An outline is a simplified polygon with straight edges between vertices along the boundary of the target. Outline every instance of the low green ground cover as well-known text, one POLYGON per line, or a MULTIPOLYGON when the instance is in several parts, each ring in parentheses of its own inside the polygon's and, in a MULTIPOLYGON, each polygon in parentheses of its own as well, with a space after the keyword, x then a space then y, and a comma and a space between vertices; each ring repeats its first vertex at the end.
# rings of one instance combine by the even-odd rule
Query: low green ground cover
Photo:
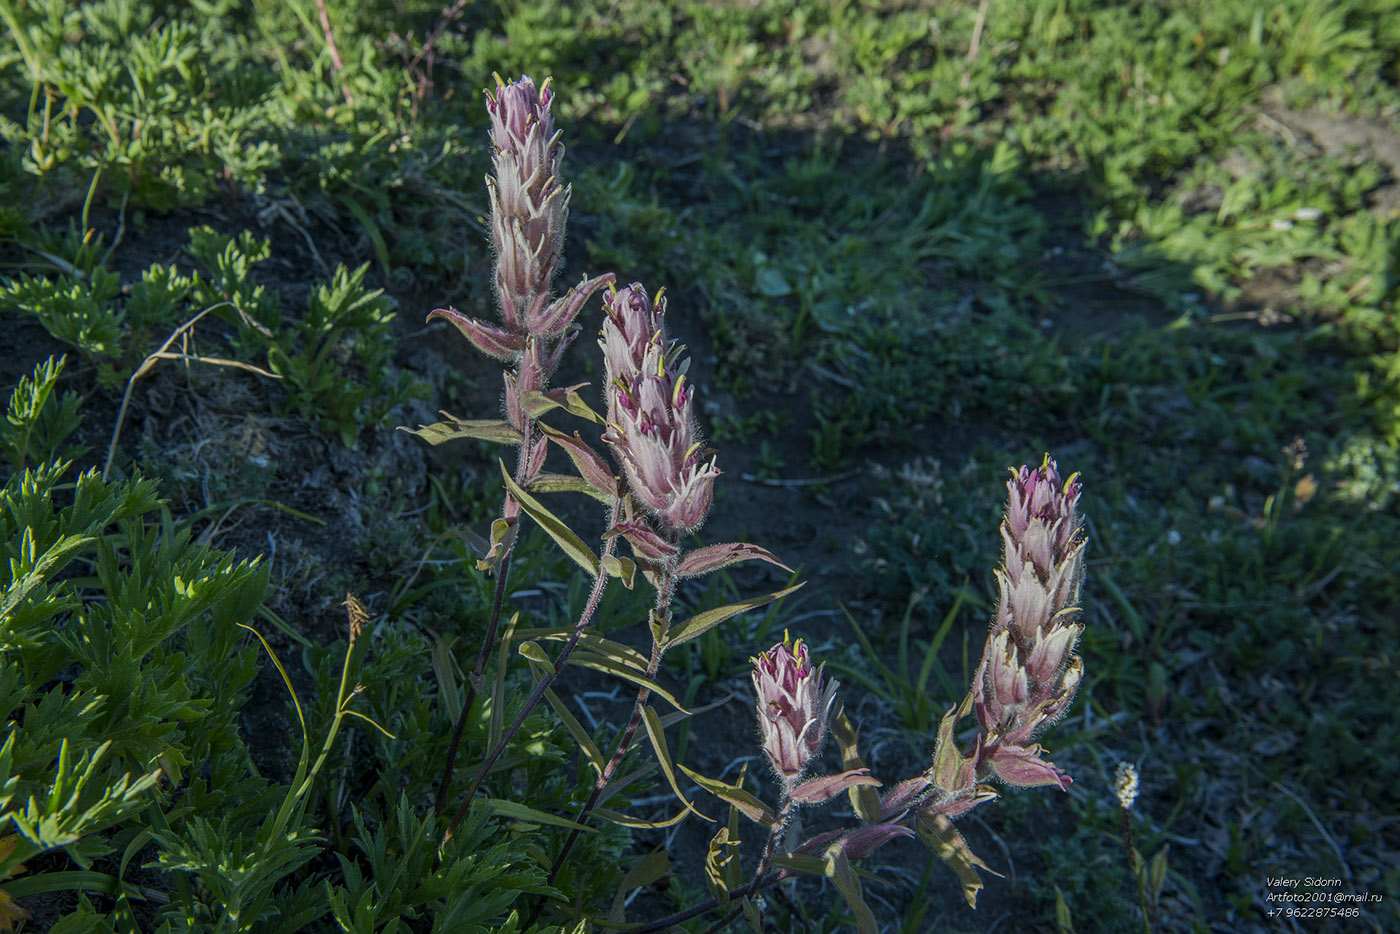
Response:
MULTIPOLYGON (((499 415, 499 377, 417 323, 434 306, 490 316, 484 89, 499 74, 552 76, 574 190, 565 280, 587 270, 666 286, 721 465, 713 534, 761 542, 812 581, 801 595, 681 647, 662 672, 686 707, 737 698, 673 732, 672 753, 712 774, 755 754, 748 726, 703 727, 705 717, 748 717, 748 661, 788 625, 839 673, 873 760, 924 768, 939 719, 969 679, 993 604, 1004 469, 1051 452, 1083 477, 1089 536, 1084 685, 1073 711, 1045 740, 1076 780, 1068 795, 1009 796, 965 829, 993 870, 974 915, 952 875, 910 844, 909 871, 871 863, 866 889, 882 929, 985 930, 999 919, 1066 930, 1273 930, 1285 923, 1272 879, 1340 879, 1317 889, 1382 895, 1400 891, 1393 782, 1400 572, 1400 6, 1394 0, 854 2, 342 2, 236 2, 0 0, 0 381, 10 408, 0 427, 0 539, 11 571, 0 577, 0 931, 28 911, 30 930, 526 930, 591 775, 568 724, 541 707, 494 771, 491 792, 439 857, 432 798, 493 597, 467 530, 486 532, 500 499, 496 451, 483 445, 428 450, 392 426, 499 415), (1134 823, 1144 885, 1129 867, 1111 780, 1120 760, 1142 773, 1134 823), (358 593, 368 620, 349 638, 345 593, 358 593)), ((583 837, 544 920, 662 917, 705 894, 704 837, 602 826, 583 837), (669 849, 673 875, 623 877, 655 849, 669 849)), ((528 534, 514 557, 520 629, 567 625, 588 587, 545 535, 528 534)), ((526 659, 502 652, 460 756, 479 762, 531 683, 526 659)), ((838 929, 853 923, 828 891, 806 882, 767 906, 777 930, 838 929)), ((578 727, 605 742, 620 724, 613 681, 560 681, 578 727)), ((688 610, 735 600, 764 575, 738 571, 677 592, 688 610)), ((1297 926, 1380 931, 1400 922, 1390 898, 1297 926)), ((646 597, 612 588, 598 614, 610 639, 646 611, 646 597)), ((596 384, 590 306, 575 368, 596 384)), ((642 810, 667 790, 660 775, 627 789, 642 810)))

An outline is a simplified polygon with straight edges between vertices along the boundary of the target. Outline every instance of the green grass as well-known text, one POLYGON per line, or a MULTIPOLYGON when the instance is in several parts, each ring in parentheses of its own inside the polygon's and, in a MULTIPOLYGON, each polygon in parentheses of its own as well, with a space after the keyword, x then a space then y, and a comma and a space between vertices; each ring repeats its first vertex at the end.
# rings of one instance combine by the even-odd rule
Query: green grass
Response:
MULTIPOLYGON (((1070 796, 1010 796, 985 810, 1020 873, 983 891, 1022 925, 1051 924, 1061 899, 1078 931, 1141 929, 1136 889, 1123 856, 1109 784, 1118 760, 1139 764, 1138 848, 1147 858, 1170 844, 1158 930, 1268 929, 1265 877, 1340 875, 1354 893, 1400 889, 1393 836, 1397 633, 1400 475, 1400 7, 1392 0, 954 2, 940 5, 802 0, 464 4, 327 1, 338 66, 314 3, 0 0, 0 321, 9 412, 0 424, 10 577, 0 664, 12 740, 0 811, 48 801, 60 771, 90 773, 89 785, 15 867, 0 843, 6 891, 45 914, 129 930, 209 924, 230 892, 287 929, 413 930, 429 915, 491 930, 528 905, 560 838, 550 827, 484 816, 460 844, 461 860, 433 866, 423 821, 452 722, 440 703, 473 662, 491 592, 461 531, 488 523, 500 495, 494 449, 426 453, 387 431, 445 408, 470 419, 496 417, 498 375, 464 365, 418 317, 441 304, 486 316, 491 299, 482 176, 490 165, 481 95, 492 74, 553 76, 574 188, 568 266, 665 287, 715 411, 708 427, 728 484, 843 475, 845 504, 866 522, 804 594, 803 612, 852 605, 854 621, 816 615, 811 640, 847 670, 842 698, 912 763, 977 653, 993 598, 1004 468, 1050 452, 1083 475, 1090 544, 1084 691, 1045 741, 1078 779, 1070 796), (272 842, 262 821, 289 798, 299 732, 281 680, 233 620, 255 624, 280 654, 318 747, 334 716, 347 588, 370 604, 376 632, 351 658, 366 689, 353 703, 396 735, 347 725, 314 790, 296 804, 294 837, 272 842), (109 671, 76 632, 118 630, 131 617, 109 671), (102 464, 128 384, 132 395, 108 479, 81 473, 102 464), (102 877, 83 894, 57 874, 92 862, 102 877), (375 887, 397 860, 422 878, 375 887), (160 769, 165 777, 132 800, 129 783, 160 769), (506 893, 469 918, 471 892, 506 893), (79 715, 85 697, 129 698, 79 715), (518 845, 492 848, 493 825, 518 845)), ((552 714, 532 716, 493 793, 557 815, 576 811, 585 769, 552 714)), ((747 693, 746 659, 774 639, 787 610, 706 634, 666 672, 688 705, 747 693)), ((519 555, 521 626, 562 626, 586 590, 539 535, 519 555)), ((623 870, 662 839, 607 831, 580 857, 608 870, 562 879, 568 897, 604 917, 623 870)), ((924 875, 890 871, 880 922, 893 926, 955 880, 937 866, 924 875)), ((680 877, 647 910, 704 892, 699 854, 672 852, 680 877)), ((768 502, 824 525, 826 485, 768 502)), ((979 930, 998 915, 933 900, 947 925, 979 930)), ((750 590, 727 581, 681 597, 698 609, 750 590)), ((628 593, 603 607, 618 629, 646 600, 628 593)), ((776 900, 772 917, 799 930, 811 904, 776 900)), ((501 668, 501 698, 530 682, 518 658, 501 668)), ((680 755, 709 756, 702 728, 687 725, 680 755)), ((736 520, 765 544, 764 506, 736 520)), ((1374 927, 1397 923, 1388 903, 1362 907, 1374 927)), ((722 755, 752 755, 745 726, 722 755)), ((833 560, 813 547, 800 554, 809 571, 833 560)))

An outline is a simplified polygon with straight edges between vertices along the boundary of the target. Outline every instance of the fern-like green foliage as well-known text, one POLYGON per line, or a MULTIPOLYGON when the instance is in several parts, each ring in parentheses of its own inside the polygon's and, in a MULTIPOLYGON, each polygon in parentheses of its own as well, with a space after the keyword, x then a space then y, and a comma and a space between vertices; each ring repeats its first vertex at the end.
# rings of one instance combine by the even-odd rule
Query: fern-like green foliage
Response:
POLYGON ((64 443, 80 424, 78 395, 70 393, 53 396, 55 386, 64 369, 66 357, 50 357, 36 367, 31 377, 22 378, 11 397, 4 418, 0 423, 0 456, 12 470, 18 470, 26 465, 49 461, 62 455, 68 458, 79 456, 85 448, 65 448, 64 443))
POLYGON ((441 863, 433 857, 440 840, 440 829, 431 818, 418 818, 407 796, 401 796, 395 809, 369 825, 361 812, 354 813, 356 857, 337 853, 344 873, 344 884, 326 886, 334 918, 342 930, 363 934, 409 931, 408 922, 431 916, 433 932, 519 932, 521 928, 517 914, 509 909, 522 894, 555 894, 545 883, 542 867, 517 859, 519 843, 497 833, 488 822, 486 807, 476 808, 445 849, 441 863))
POLYGON ((65 273, 53 279, 21 274, 0 288, 0 311, 13 311, 32 316, 55 338, 78 348, 89 358, 109 357, 119 353, 122 333, 122 314, 112 303, 120 291, 120 277, 100 267, 89 280, 65 273))
MULTIPOLYGON (((106 484, 92 470, 63 485, 67 463, 51 462, 10 475, 0 490, 0 555, 6 569, 0 579, 0 708, 5 720, 0 766, 0 826, 13 829, 18 839, 0 863, 0 880, 38 853, 59 848, 82 870, 114 851, 110 830, 126 842, 161 804, 156 789, 162 778, 178 786, 190 766, 237 749, 237 708, 255 672, 256 654, 240 644, 238 622, 248 619, 260 603, 267 583, 265 568, 191 543, 188 532, 159 521, 154 485, 141 479, 106 484)), ((62 886, 65 877, 48 872, 4 883, 12 897, 62 886)), ((132 895, 119 875, 98 873, 83 882, 120 898, 132 895)), ((11 400, 12 413, 33 405, 33 388, 11 400)), ((57 372, 55 365, 35 377, 39 385, 57 372)))
MULTIPOLYGON (((562 897, 544 883, 546 868, 528 827, 501 828, 485 800, 442 850, 439 823, 423 806, 445 732, 421 681, 428 642, 396 625, 353 642, 307 649, 303 662, 313 681, 306 730, 319 736, 349 696, 357 717, 396 725, 341 742, 370 742, 370 755, 324 758, 336 736, 331 730, 310 781, 290 786, 260 775, 248 748, 241 713, 258 668, 259 649, 243 628, 258 610, 268 586, 267 568, 198 544, 165 512, 149 479, 105 482, 92 470, 69 480, 69 464, 49 459, 76 422, 76 401, 53 392, 63 361, 50 359, 16 389, 0 432, 0 451, 14 467, 0 486, 0 871, 0 895, 21 910, 27 896, 63 890, 79 891, 78 904, 62 920, 63 930, 194 930, 216 932, 386 931, 521 932, 521 900, 527 896, 562 897), (344 798, 351 783, 369 793, 344 798)), ((523 737, 539 754, 525 758, 527 777, 556 810, 576 807, 549 724, 531 721, 523 737)), ((361 294, 357 275, 345 274, 343 295, 361 294)))

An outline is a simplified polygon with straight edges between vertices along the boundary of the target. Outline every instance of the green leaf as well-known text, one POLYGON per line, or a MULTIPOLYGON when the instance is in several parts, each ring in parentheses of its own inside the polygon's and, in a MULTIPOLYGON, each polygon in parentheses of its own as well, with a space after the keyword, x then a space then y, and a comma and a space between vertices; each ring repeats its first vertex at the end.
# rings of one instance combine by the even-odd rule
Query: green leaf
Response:
MULTIPOLYGON (((612 658, 616 661, 642 672, 646 671, 648 659, 632 648, 610 640, 590 630, 586 630, 579 636, 578 647, 587 651, 612 658)), ((566 641, 574 635, 572 627, 566 628, 534 628, 519 630, 517 636, 523 639, 543 639, 553 641, 566 641)))
POLYGON ((610 658, 590 652, 576 649, 571 658, 571 662, 589 668, 614 675, 636 685, 647 689, 668 702, 679 711, 689 713, 674 696, 653 680, 610 658))
POLYGON ((430 665, 439 683, 439 697, 449 721, 455 722, 461 712, 463 701, 456 677, 454 664, 449 643, 434 632, 430 660, 430 665))
POLYGON ((487 803, 492 813, 496 815, 519 821, 542 824, 590 832, 595 832, 594 829, 567 819, 534 809, 519 803, 503 799, 487 798, 487 803))
POLYGON ((494 572, 513 549, 518 536, 519 524, 513 519, 499 518, 492 522, 489 547, 483 557, 476 562, 476 569, 483 571, 494 572))
POLYGON ((605 762, 598 748, 592 738, 552 689, 546 689, 543 695, 581 750, 590 765, 601 779, 605 768, 605 762))
POLYGON ((530 661, 536 662, 553 671, 553 663, 546 652, 536 643, 526 641, 520 644, 517 650, 520 655, 530 661))
POLYGON ((602 569, 610 576, 619 578, 626 589, 630 590, 634 588, 637 567, 633 560, 625 557, 620 558, 612 555, 607 555, 602 560, 602 569))
POLYGON ((373 246, 379 264, 386 280, 391 279, 390 253, 380 229, 367 210, 355 199, 341 190, 335 197, 354 217, 364 229, 373 246))
POLYGON ((708 847, 705 865, 706 884, 720 907, 727 905, 730 899, 729 877, 731 868, 738 859, 738 840, 730 838, 730 830, 728 826, 721 826, 712 838, 708 847))
POLYGON ((929 773, 933 781, 940 789, 951 792, 959 787, 958 774, 963 768, 964 760, 956 742, 954 734, 957 723, 971 712, 973 702, 970 691, 956 708, 949 708, 941 721, 934 750, 934 761, 929 773))
POLYGON ((773 856, 772 862, 777 867, 790 869, 796 872, 812 875, 822 876, 826 874, 827 861, 819 857, 797 854, 782 854, 773 856))
POLYGON ((756 934, 763 934, 764 928, 761 911, 760 909, 751 898, 746 897, 742 899, 741 905, 746 918, 749 921, 750 927, 756 934))
POLYGON ((626 896, 632 891, 652 884, 670 872, 670 860, 668 852, 663 848, 658 848, 645 856, 629 869, 619 886, 608 915, 608 921, 615 923, 621 923, 625 921, 626 896))
MULTIPOLYGON (((846 715, 843 703, 831 719, 831 731, 840 749, 844 768, 849 771, 867 768, 858 750, 858 734, 846 715)), ((868 822, 879 821, 881 808, 878 793, 871 787, 864 785, 856 785, 848 789, 853 809, 861 819, 868 822)))
POLYGON ((595 578, 599 575, 599 559, 566 524, 521 488, 510 475, 502 460, 500 464, 505 484, 510 493, 520 504, 522 509, 552 537, 565 553, 595 578))
POLYGON ((769 266, 761 269, 757 275, 755 284, 758 291, 763 295, 771 298, 782 297, 790 294, 792 289, 781 271, 775 267, 769 266))
POLYGON ((1055 885, 1056 898, 1054 923, 1056 934, 1074 934, 1071 913, 1069 908, 1059 887, 1055 885))
POLYGON ((928 809, 920 812, 916 820, 917 833, 957 874, 962 884, 964 897, 970 907, 975 909, 977 894, 983 886, 977 870, 981 869, 999 876, 970 850, 964 839, 948 818, 928 809))
POLYGON ((521 434, 504 420, 462 420, 441 412, 449 420, 421 427, 415 430, 402 427, 398 428, 420 438, 435 446, 449 441, 466 438, 505 444, 520 444, 521 434))
POLYGON ((598 807, 592 811, 592 815, 617 825, 637 829, 662 829, 674 826, 680 822, 692 812, 688 809, 684 808, 671 818, 661 821, 650 821, 605 808, 598 807))
POLYGON ((667 649, 698 637, 710 629, 737 615, 767 604, 790 594, 804 586, 804 582, 776 592, 709 610, 695 615, 668 632, 665 645, 667 649))
POLYGON ((1155 905, 1159 903, 1162 890, 1165 882, 1168 865, 1167 861, 1169 844, 1164 844, 1162 848, 1152 859, 1149 870, 1149 881, 1148 890, 1151 894, 1152 902, 1155 905))
POLYGON ((743 789, 716 779, 712 779, 695 772, 682 764, 678 767, 699 785, 739 809, 740 813, 750 820, 763 826, 770 827, 774 824, 775 818, 771 810, 758 799, 743 789))
POLYGON ((644 706, 642 712, 647 733, 661 769, 676 796, 686 809, 700 818, 713 823, 712 819, 694 809, 693 805, 686 798, 677 784, 663 727, 655 710, 649 706, 644 706))
POLYGON ((848 858, 840 843, 835 843, 827 849, 825 860, 825 875, 831 880, 846 902, 855 917, 859 934, 877 934, 878 928, 872 911, 864 901, 859 879, 853 871, 848 858))
POLYGON ((562 408, 569 413, 598 425, 605 424, 605 419, 595 411, 582 399, 577 390, 588 384, 545 392, 533 389, 522 394, 522 408, 534 419, 557 408, 562 408))
POLYGON ((615 493, 606 493, 596 489, 581 477, 549 473, 543 473, 538 475, 526 485, 531 492, 544 494, 565 492, 585 494, 606 505, 611 505, 616 498, 615 493))

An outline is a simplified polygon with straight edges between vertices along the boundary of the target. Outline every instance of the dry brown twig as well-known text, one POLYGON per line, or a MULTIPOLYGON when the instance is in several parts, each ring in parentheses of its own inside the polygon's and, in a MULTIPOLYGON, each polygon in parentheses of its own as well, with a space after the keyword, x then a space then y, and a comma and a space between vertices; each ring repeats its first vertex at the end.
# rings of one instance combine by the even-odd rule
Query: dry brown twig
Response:
MULTIPOLYGON (((179 338, 186 337, 195 324, 206 315, 221 307, 233 307, 246 320, 250 320, 246 314, 230 302, 221 302, 204 309, 182 324, 172 332, 159 349, 147 356, 128 380, 119 409, 102 472, 104 482, 108 477, 124 419, 136 381, 152 369, 157 361, 173 359, 189 362, 199 362, 245 370, 272 379, 281 379, 282 377, 254 365, 240 361, 217 357, 210 357, 169 351, 169 347, 179 338)), ((260 332, 268 333, 266 329, 259 327, 260 332)))
POLYGON ((332 59, 332 66, 341 83, 341 89, 347 106, 354 107, 352 94, 344 82, 344 64, 339 52, 334 36, 325 2, 325 0, 316 0, 322 31, 332 59))

